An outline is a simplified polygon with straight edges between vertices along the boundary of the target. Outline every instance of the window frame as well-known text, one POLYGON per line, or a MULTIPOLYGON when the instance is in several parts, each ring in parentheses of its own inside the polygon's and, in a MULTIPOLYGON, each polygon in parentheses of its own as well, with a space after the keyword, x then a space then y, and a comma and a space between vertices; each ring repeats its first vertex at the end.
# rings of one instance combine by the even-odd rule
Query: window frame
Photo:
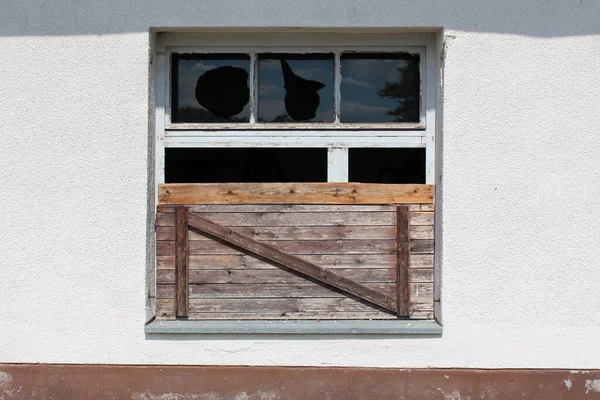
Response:
MULTIPOLYGON (((155 184, 165 183, 165 148, 216 147, 325 147, 328 152, 328 182, 348 182, 348 148, 426 148, 425 184, 435 184, 435 152, 437 93, 436 37, 434 33, 363 33, 280 32, 276 34, 269 32, 245 33, 234 32, 222 33, 207 32, 203 33, 158 33, 154 63, 156 141, 155 150, 155 184), (255 123, 254 118, 255 100, 257 95, 255 57, 259 52, 302 53, 315 53, 332 52, 337 62, 342 51, 387 52, 405 52, 418 53, 420 58, 421 92, 420 123, 339 123, 338 113, 334 112, 336 121, 332 123, 255 123), (245 53, 250 55, 250 80, 251 99, 249 123, 170 123, 171 54, 175 53, 245 53)), ((335 96, 334 110, 339 110, 340 69, 338 64, 334 74, 335 96)))

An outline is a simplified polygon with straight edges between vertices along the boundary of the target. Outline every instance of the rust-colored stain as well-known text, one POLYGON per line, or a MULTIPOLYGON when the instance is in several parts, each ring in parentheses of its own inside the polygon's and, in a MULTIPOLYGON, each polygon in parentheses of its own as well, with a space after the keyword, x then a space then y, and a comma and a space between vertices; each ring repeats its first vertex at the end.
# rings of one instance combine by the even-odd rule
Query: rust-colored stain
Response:
POLYGON ((374 399, 463 400, 486 399, 541 399, 545 400, 566 399, 600 399, 600 370, 571 371, 567 370, 478 370, 456 369, 384 369, 360 368, 240 367, 204 366, 144 366, 0 364, 0 399, 123 399, 146 400, 211 400, 230 399, 237 400, 374 399))

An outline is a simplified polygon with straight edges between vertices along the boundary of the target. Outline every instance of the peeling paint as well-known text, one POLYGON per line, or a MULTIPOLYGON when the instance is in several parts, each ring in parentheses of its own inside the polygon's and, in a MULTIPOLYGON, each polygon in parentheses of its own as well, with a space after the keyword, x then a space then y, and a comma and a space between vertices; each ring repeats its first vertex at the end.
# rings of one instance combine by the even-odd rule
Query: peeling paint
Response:
POLYGON ((455 390, 450 393, 445 392, 439 388, 436 389, 441 392, 443 395, 445 400, 469 400, 471 399, 470 395, 463 398, 458 390, 455 390))
POLYGON ((0 387, 4 386, 6 384, 10 383, 12 380, 12 378, 8 373, 4 372, 0 372, 0 387))
POLYGON ((600 379, 595 379, 593 380, 586 380, 585 384, 586 394, 593 392, 600 393, 600 379))
POLYGON ((570 390, 572 386, 572 382, 570 378, 567 378, 569 379, 563 381, 568 390, 570 390))
MULTIPOLYGON (((231 398, 229 397, 223 397, 219 394, 215 392, 209 392, 200 394, 180 393, 169 393, 155 394, 149 391, 134 393, 132 396, 132 400, 223 400, 231 398)), ((274 391, 256 391, 258 392, 248 394, 247 392, 239 392, 234 395, 234 400, 278 400, 278 393, 274 391)))

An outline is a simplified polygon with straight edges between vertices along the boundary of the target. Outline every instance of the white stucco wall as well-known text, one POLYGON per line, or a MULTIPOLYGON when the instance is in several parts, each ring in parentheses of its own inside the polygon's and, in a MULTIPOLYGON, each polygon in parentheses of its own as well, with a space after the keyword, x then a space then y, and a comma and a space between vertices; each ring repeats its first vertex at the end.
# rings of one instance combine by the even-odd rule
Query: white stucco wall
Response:
POLYGON ((280 0, 199 2, 161 2, 134 0, 75 2, 30 0, 0 1, 0 205, 0 310, 0 362, 241 364, 256 365, 335 365, 421 367, 600 368, 600 360, 600 200, 600 2, 592 0, 422 1, 306 1, 302 4, 280 0), (442 200, 443 337, 439 338, 328 336, 153 336, 144 334, 148 202, 152 177, 148 108, 150 27, 301 27, 329 28, 410 28, 443 27, 446 40, 443 107, 442 200))

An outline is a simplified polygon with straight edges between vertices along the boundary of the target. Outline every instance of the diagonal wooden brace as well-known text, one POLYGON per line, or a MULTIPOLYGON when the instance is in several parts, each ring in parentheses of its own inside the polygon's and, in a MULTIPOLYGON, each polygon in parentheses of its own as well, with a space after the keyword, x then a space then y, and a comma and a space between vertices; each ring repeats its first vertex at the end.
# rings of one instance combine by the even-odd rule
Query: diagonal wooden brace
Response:
POLYGON ((392 297, 335 273, 328 269, 319 266, 266 244, 257 241, 220 224, 191 213, 188 216, 188 226, 215 237, 229 244, 239 247, 268 260, 284 266, 301 274, 365 300, 395 313, 397 309, 397 301, 392 297))

